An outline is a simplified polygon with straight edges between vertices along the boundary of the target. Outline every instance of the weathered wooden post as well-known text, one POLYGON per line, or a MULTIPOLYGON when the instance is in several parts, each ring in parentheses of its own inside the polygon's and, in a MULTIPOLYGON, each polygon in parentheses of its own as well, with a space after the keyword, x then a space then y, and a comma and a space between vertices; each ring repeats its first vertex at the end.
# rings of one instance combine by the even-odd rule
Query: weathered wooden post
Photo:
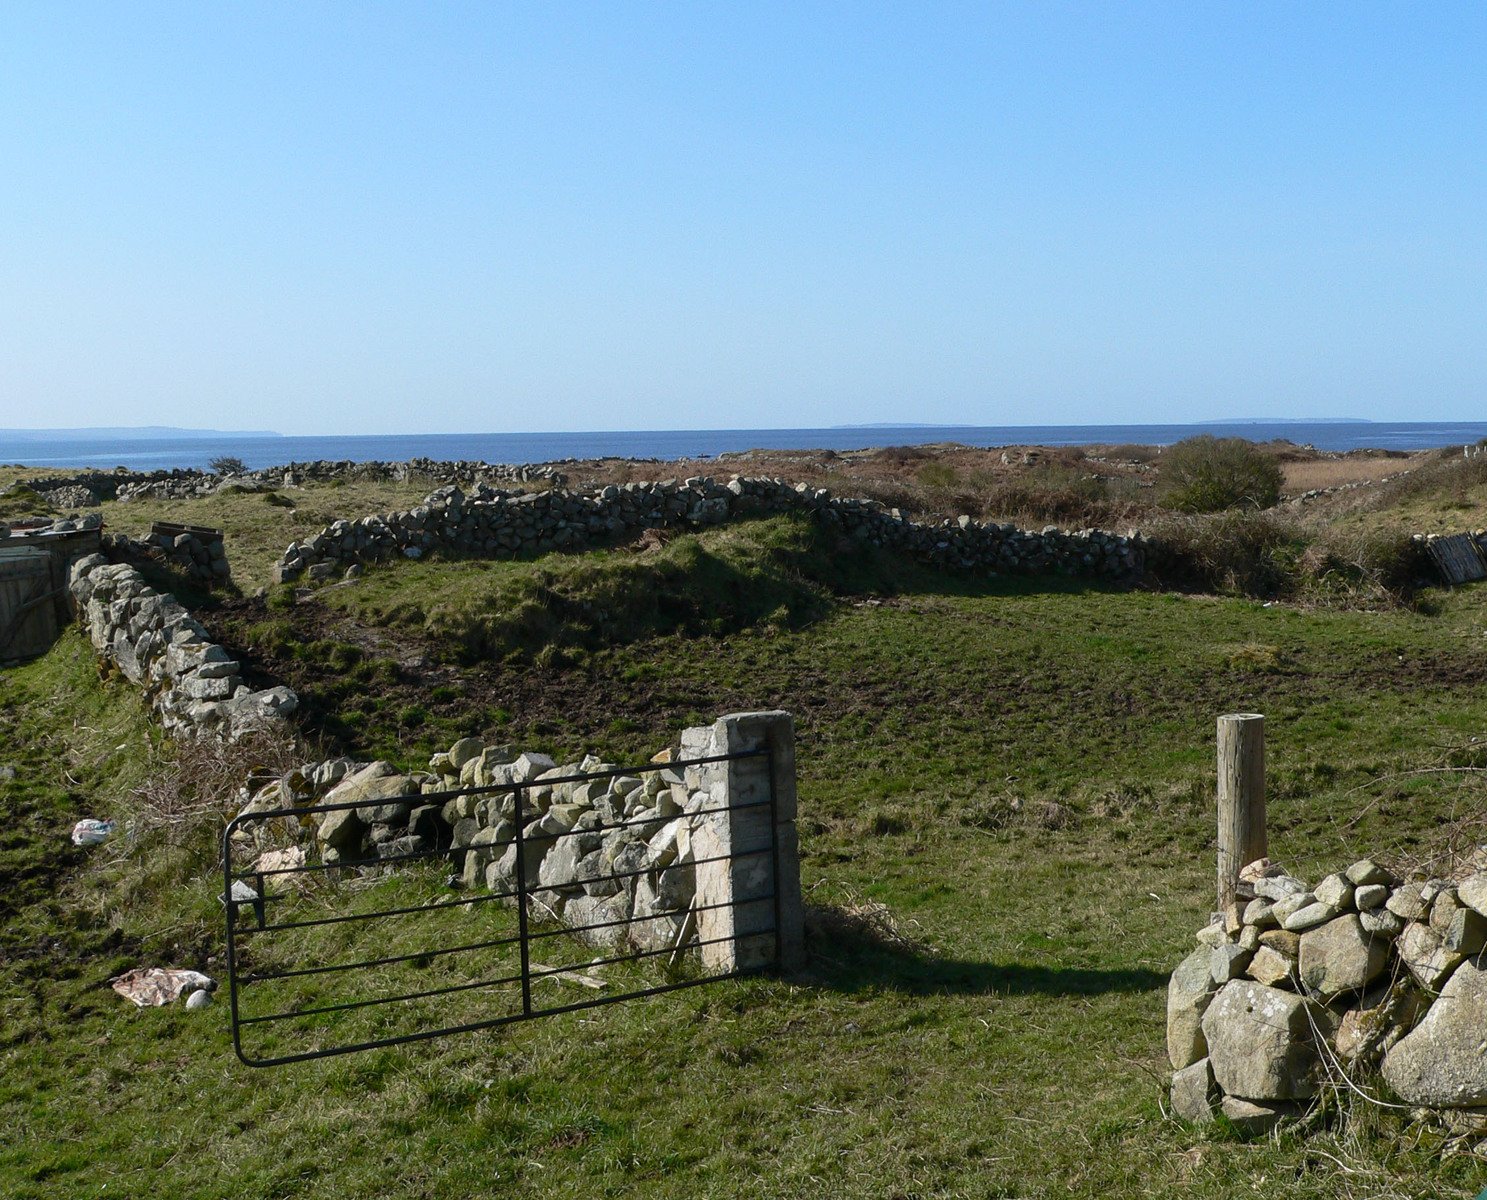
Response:
POLYGON ((1218 911, 1227 915, 1235 901, 1239 870, 1245 865, 1267 855, 1265 796, 1264 723, 1262 714, 1237 713, 1217 717, 1217 826, 1218 830, 1217 889, 1218 911))

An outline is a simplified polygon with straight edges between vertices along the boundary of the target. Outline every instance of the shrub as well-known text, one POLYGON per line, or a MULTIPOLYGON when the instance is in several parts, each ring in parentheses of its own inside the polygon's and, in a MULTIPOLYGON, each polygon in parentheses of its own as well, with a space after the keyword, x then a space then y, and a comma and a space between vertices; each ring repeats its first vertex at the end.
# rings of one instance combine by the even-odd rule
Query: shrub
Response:
POLYGON ((1243 438, 1216 438, 1210 435, 1202 435, 1175 443, 1161 458, 1160 493, 1166 507, 1187 512, 1216 512, 1234 508, 1267 509, 1279 500, 1283 472, 1276 459, 1243 438))
POLYGON ((1171 585, 1193 586, 1268 598, 1292 593, 1297 583, 1296 563, 1304 547, 1302 537, 1293 524, 1268 513, 1228 512, 1216 515, 1171 516, 1148 525, 1143 531, 1149 539, 1147 565, 1153 579, 1171 585))
POLYGON ((210 460, 208 465, 213 472, 220 475, 235 475, 244 474, 247 469, 242 459, 235 456, 223 455, 210 460))

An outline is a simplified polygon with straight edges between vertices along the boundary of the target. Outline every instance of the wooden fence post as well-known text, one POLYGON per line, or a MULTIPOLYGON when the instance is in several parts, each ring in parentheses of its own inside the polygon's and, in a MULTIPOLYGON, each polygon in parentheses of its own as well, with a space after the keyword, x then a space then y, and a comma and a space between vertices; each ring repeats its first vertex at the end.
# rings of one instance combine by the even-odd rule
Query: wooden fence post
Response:
POLYGON ((1245 864, 1267 856, 1265 793, 1264 719, 1262 714, 1240 713, 1217 717, 1217 822, 1218 830, 1217 889, 1218 911, 1226 914, 1235 902, 1238 873, 1245 864))

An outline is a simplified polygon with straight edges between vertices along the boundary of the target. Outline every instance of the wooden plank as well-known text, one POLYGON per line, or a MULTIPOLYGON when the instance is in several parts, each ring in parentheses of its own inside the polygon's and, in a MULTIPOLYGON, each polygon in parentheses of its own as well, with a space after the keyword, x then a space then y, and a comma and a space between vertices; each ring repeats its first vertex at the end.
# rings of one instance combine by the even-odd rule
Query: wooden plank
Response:
POLYGON ((1429 538, 1427 545, 1427 552, 1445 581, 1453 585, 1487 579, 1487 560, 1473 535, 1462 534, 1429 538))
POLYGON ((57 624, 54 604, 37 602, 53 592, 51 556, 44 550, 25 548, 0 550, 0 660, 29 658, 45 652, 55 639, 57 624))

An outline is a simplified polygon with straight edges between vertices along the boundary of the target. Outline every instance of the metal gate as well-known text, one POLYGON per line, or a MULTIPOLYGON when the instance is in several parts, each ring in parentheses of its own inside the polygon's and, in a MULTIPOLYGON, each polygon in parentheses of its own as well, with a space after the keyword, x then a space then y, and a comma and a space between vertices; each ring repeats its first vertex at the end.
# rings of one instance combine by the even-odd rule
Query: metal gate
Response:
POLYGON ((779 848, 772 764, 765 798, 725 804, 703 803, 672 817, 650 814, 565 829, 531 795, 533 789, 584 785, 770 755, 767 749, 406 796, 245 812, 230 821, 222 838, 227 971, 234 1050, 245 1065, 264 1067, 431 1039, 690 987, 772 964, 755 958, 745 966, 713 948, 736 935, 704 936, 749 906, 751 937, 772 936, 773 964, 780 956, 779 848), (510 810, 509 834, 454 849, 447 838, 411 834, 376 845, 374 854, 351 861, 327 861, 313 830, 329 814, 449 805, 466 797, 510 810), (693 845, 722 845, 724 852, 668 862, 622 850, 599 872, 592 866, 593 844, 645 845, 672 820, 685 823, 693 845), (709 902, 697 889, 698 868, 732 870, 748 859, 768 869, 768 888, 709 902), (751 808, 767 818, 768 839, 739 849, 732 837, 695 837, 751 808), (501 865, 497 887, 460 890, 448 869, 475 851, 501 865), (582 878, 543 880, 540 864, 567 839, 579 839, 569 853, 590 855, 582 878), (683 873, 668 882, 665 872, 685 867, 693 872, 690 889, 683 873), (589 915, 570 924, 561 918, 568 909, 589 915), (598 955, 574 958, 582 942, 598 955))

